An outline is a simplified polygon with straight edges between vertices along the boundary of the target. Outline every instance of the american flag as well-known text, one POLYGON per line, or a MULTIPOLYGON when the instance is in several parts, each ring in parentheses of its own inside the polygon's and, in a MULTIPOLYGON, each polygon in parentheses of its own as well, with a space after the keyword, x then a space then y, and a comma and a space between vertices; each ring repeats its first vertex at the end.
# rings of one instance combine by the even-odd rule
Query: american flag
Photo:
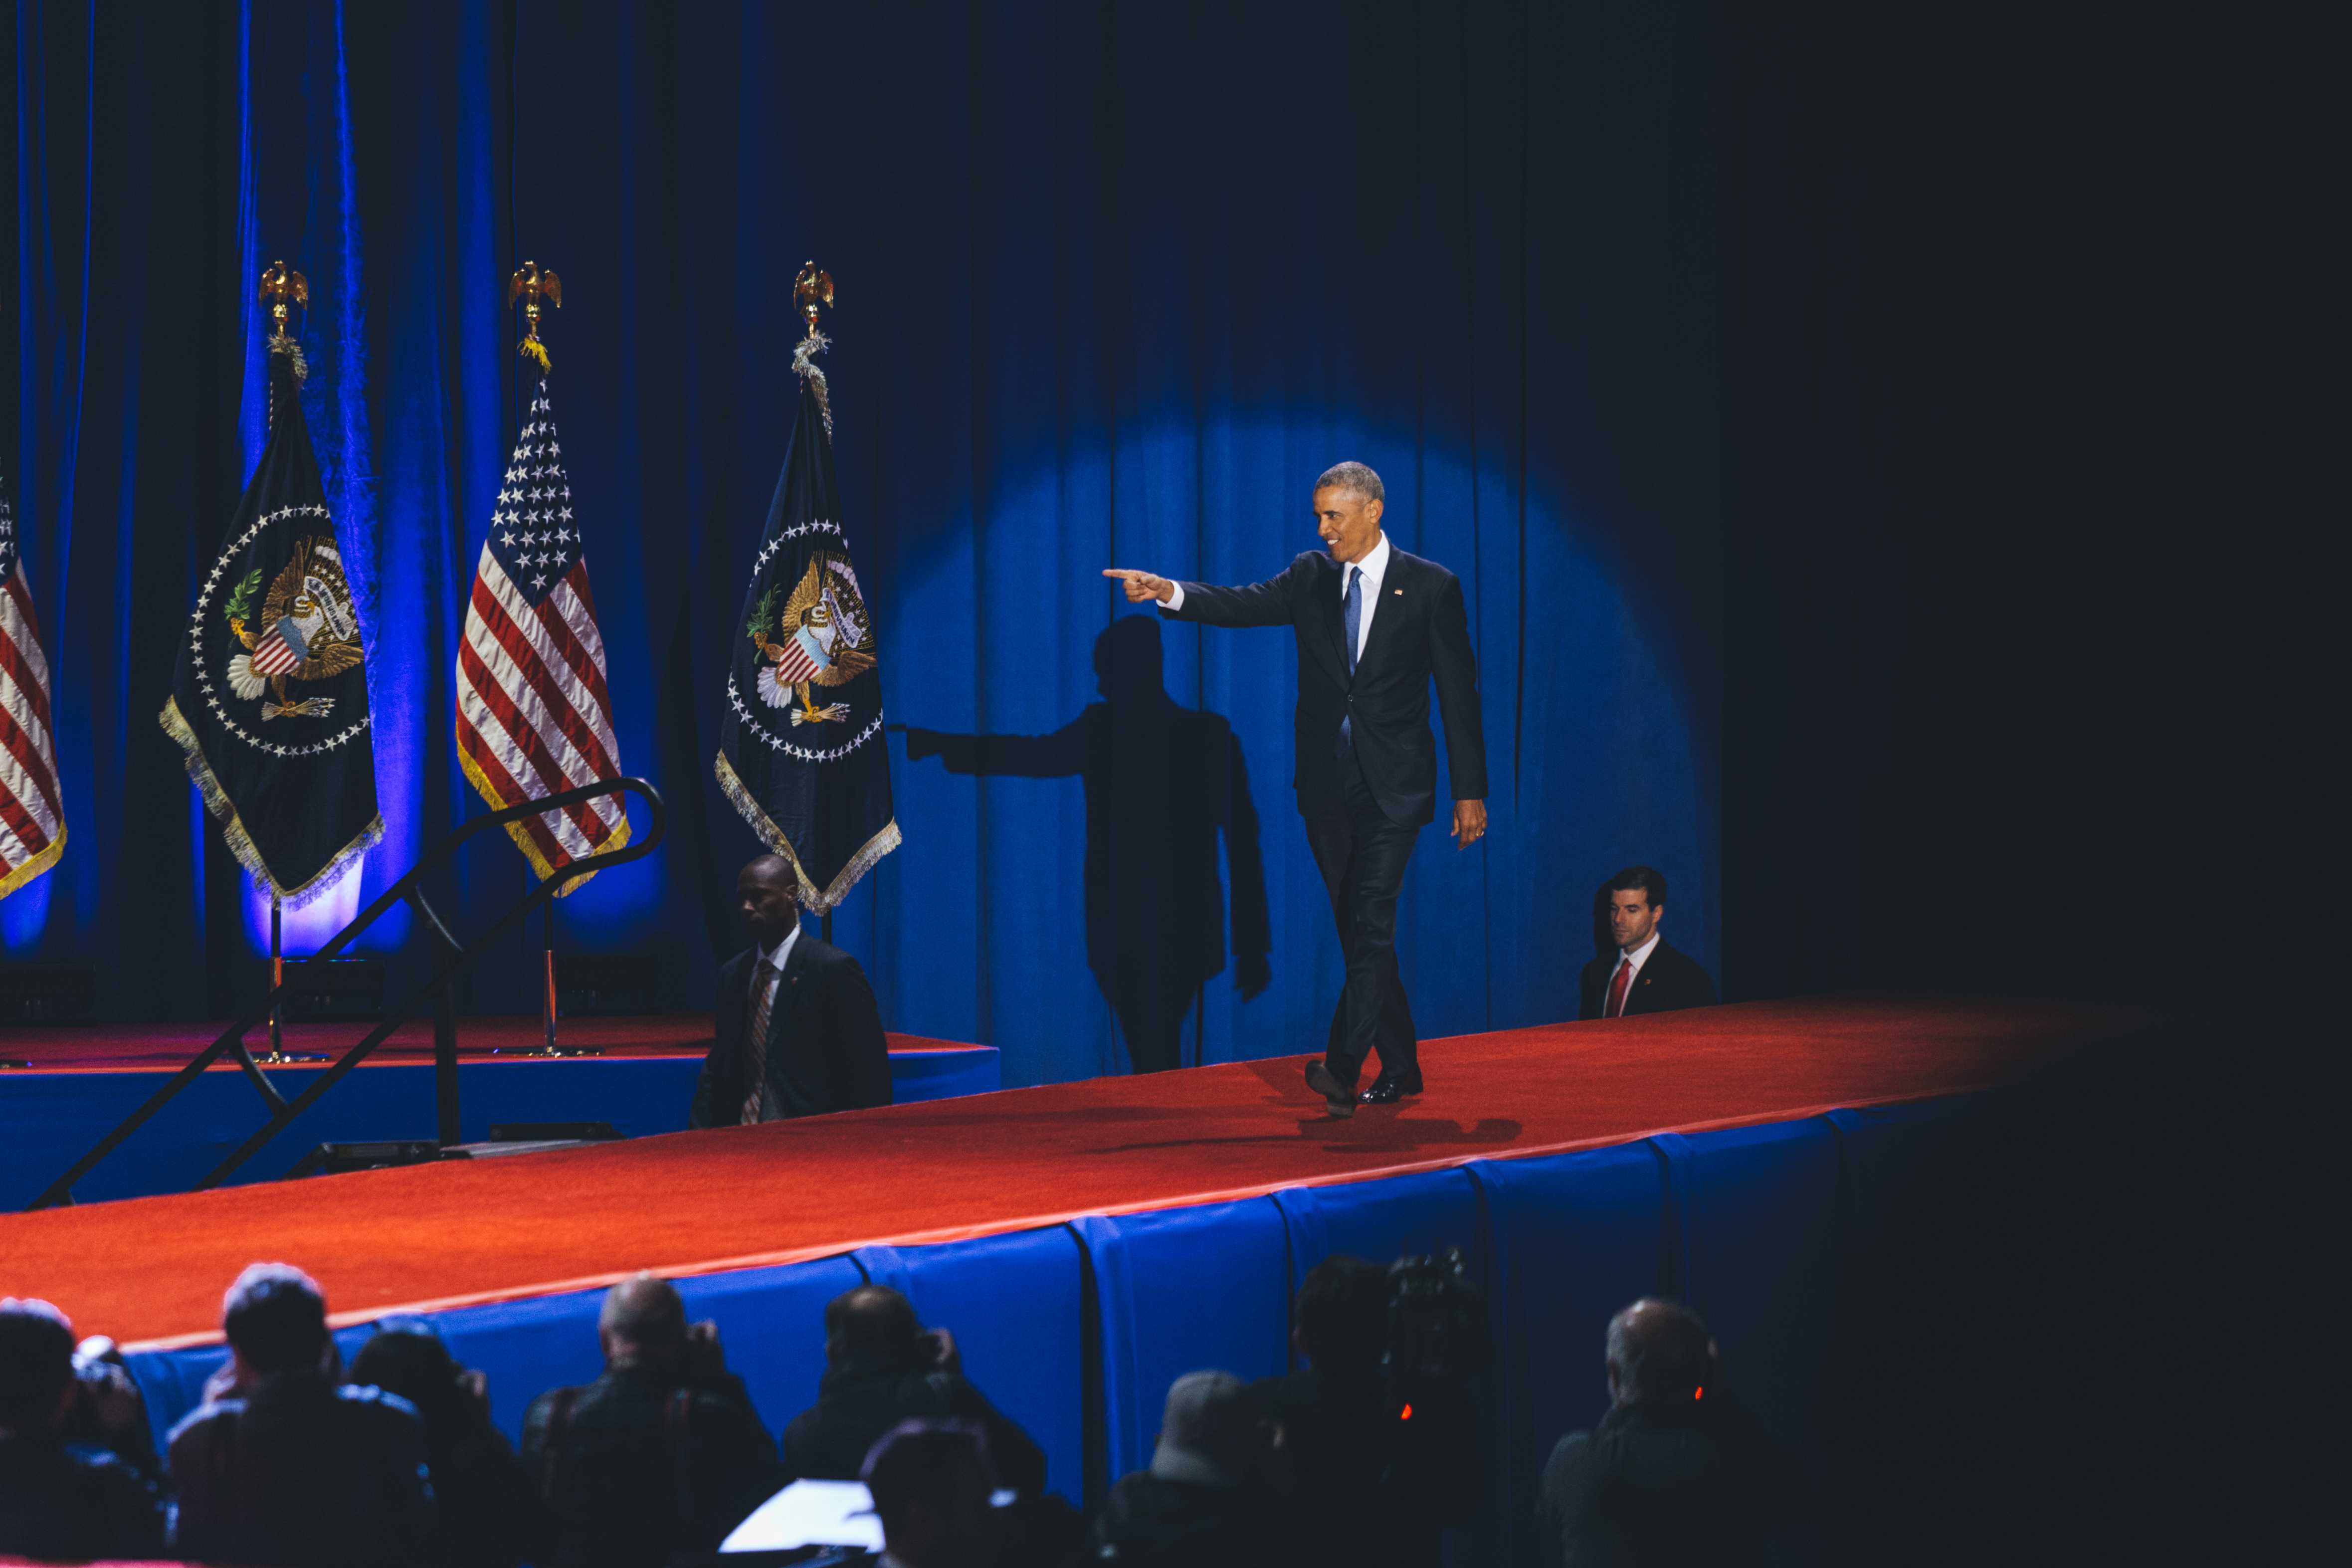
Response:
POLYGON ((61 806, 49 707, 49 673, 21 566, 15 521, 4 482, 0 479, 0 899, 7 896, 47 870, 58 858, 67 837, 61 806))
MULTIPOLYGON (((457 737, 462 767, 483 798, 496 808, 517 805, 599 780, 622 777, 612 722, 605 659, 559 439, 544 381, 541 382, 506 472, 472 589, 458 656, 457 737)), ((573 860, 628 843, 630 828, 617 795, 509 825, 508 830, 543 879, 573 860)))

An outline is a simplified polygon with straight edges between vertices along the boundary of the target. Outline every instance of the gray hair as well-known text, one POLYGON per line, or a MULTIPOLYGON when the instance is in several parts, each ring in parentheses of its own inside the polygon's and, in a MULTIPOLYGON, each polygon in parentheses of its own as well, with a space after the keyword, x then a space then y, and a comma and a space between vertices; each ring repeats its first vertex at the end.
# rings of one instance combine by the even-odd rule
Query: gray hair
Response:
POLYGON ((687 1321, 682 1299, 672 1282, 643 1271, 610 1288, 600 1312, 598 1329, 645 1352, 674 1353, 687 1340, 687 1321))
POLYGON ((1359 461, 1348 460, 1337 464, 1327 469, 1317 480, 1314 489, 1337 488, 1352 492, 1366 501, 1384 500, 1384 488, 1378 473, 1368 465, 1359 461))
POLYGON ((1650 1298, 1638 1300, 1612 1317, 1607 1331, 1606 1363, 1617 1371, 1619 1383, 1636 1399, 1684 1398, 1715 1374, 1716 1349, 1704 1322, 1697 1314, 1680 1303, 1650 1298))

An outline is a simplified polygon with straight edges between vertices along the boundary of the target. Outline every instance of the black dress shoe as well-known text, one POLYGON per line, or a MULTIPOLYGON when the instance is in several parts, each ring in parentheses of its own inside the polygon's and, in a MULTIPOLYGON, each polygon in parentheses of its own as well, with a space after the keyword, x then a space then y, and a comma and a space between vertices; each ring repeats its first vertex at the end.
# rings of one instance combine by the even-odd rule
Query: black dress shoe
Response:
POLYGON ((1381 1105, 1395 1104, 1402 1097, 1419 1095, 1424 1090, 1421 1073, 1417 1069, 1405 1076, 1382 1072, 1359 1098, 1363 1104, 1381 1105))
POLYGON ((1357 1101, 1352 1088, 1341 1082, 1319 1059, 1310 1058, 1306 1065, 1305 1079, 1309 1088, 1324 1097, 1328 1113, 1331 1117, 1342 1119, 1352 1117, 1357 1101))

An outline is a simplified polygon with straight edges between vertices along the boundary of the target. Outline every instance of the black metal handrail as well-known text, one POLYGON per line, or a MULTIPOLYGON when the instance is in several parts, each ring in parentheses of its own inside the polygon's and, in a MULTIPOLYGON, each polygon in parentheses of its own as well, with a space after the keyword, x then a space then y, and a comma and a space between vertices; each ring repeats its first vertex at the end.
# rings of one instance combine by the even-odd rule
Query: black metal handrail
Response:
POLYGON ((415 910, 437 954, 431 976, 386 1010, 382 1022, 289 1102, 280 1094, 244 1047, 244 1035, 268 1016, 289 984, 282 979, 263 1001, 233 1024, 27 1206, 35 1210, 73 1201, 71 1188, 210 1066, 233 1050, 273 1111, 269 1121, 205 1177, 194 1190, 216 1187, 378 1047, 429 998, 434 1005, 442 1142, 455 1142, 457 1082, 451 987, 478 959, 572 880, 650 854, 667 834, 667 808, 654 786, 638 777, 601 781, 475 818, 456 828, 316 952, 288 965, 289 972, 330 960, 397 902, 404 900, 415 910), (624 792, 642 796, 650 810, 648 831, 619 849, 603 851, 572 862, 541 882, 471 944, 460 944, 425 896, 422 881, 474 836, 485 830, 624 792))

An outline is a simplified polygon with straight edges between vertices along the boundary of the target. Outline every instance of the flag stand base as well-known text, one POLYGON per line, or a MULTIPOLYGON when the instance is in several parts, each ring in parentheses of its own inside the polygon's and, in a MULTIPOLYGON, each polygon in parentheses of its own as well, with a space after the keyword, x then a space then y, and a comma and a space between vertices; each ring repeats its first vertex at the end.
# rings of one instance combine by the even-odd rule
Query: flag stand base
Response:
POLYGON ((270 1045, 268 1050, 252 1058, 259 1065, 299 1065, 327 1061, 329 1058, 325 1053, 289 1053, 283 1049, 280 994, 283 981, 281 900, 273 891, 270 909, 271 977, 273 991, 269 1016, 270 1045))
POLYGON ((565 1047, 559 1043, 557 1026, 557 990, 554 945, 554 907, 551 901, 546 906, 543 931, 542 962, 543 1042, 538 1048, 512 1049, 494 1048, 491 1054, 542 1059, 595 1057, 604 1054, 600 1047, 565 1047))

